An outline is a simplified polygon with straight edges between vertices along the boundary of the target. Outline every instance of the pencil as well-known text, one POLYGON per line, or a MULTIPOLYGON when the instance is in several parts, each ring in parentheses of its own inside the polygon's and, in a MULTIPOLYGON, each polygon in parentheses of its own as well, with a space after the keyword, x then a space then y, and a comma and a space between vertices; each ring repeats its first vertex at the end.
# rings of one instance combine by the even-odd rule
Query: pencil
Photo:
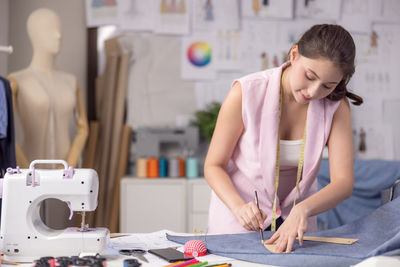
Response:
POLYGON ((199 262, 196 258, 192 258, 194 259, 191 259, 182 263, 181 263, 177 265, 174 266, 176 267, 180 267, 189 266, 196 263, 200 263, 199 262))
POLYGON ((198 267, 203 266, 208 264, 208 262, 206 261, 204 262, 197 263, 190 265, 188 266, 190 267, 198 267))
POLYGON ((180 264, 186 262, 184 261, 177 261, 179 262, 175 262, 171 264, 163 266, 166 267, 173 267, 180 264))
MULTIPOLYGON (((258 198, 257 191, 255 191, 255 200, 258 210, 260 211, 259 207, 259 203, 258 198)), ((259 229, 262 244, 264 244, 264 241, 263 230, 261 227, 260 230, 259 229)))

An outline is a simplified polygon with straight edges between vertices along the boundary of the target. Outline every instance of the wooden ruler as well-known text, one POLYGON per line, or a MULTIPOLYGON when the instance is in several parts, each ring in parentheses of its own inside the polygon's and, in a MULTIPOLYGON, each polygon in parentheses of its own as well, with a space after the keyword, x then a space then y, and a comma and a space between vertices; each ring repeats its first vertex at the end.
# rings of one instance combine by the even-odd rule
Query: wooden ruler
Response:
MULTIPOLYGON (((358 239, 341 238, 331 237, 323 237, 309 236, 305 236, 304 235, 303 240, 306 241, 325 242, 339 244, 350 245, 356 242, 358 239)), ((270 244, 268 244, 264 243, 264 247, 269 251, 273 253, 275 253, 275 251, 276 243, 270 244)))
MULTIPOLYGON (((356 242, 358 239, 341 238, 331 237, 321 237, 309 236, 305 236, 304 235, 303 240, 320 242, 324 242, 340 244, 350 245, 356 242)), ((297 237, 296 239, 298 239, 297 237)))

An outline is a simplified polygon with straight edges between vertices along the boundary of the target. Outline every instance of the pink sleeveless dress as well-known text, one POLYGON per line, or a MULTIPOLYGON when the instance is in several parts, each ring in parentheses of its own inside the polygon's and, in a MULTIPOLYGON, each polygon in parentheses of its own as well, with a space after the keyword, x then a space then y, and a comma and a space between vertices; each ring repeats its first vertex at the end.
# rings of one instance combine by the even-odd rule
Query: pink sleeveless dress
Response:
MULTIPOLYGON (((242 118, 244 125, 244 129, 233 152, 226 170, 238 192, 246 202, 254 201, 254 191, 257 189, 260 207, 268 216, 264 225, 265 229, 271 224, 272 212, 275 190, 275 176, 279 115, 280 82, 282 71, 289 64, 286 63, 280 67, 254 73, 238 79, 242 88, 242 118)), ((329 137, 333 116, 341 101, 332 101, 325 99, 310 101, 307 113, 306 136, 304 163, 301 180, 299 184, 299 197, 295 188, 282 200, 277 201, 277 217, 287 218, 293 205, 294 198, 297 197, 296 203, 300 202, 317 191, 317 184, 316 177, 320 166, 323 149, 329 137)), ((233 214, 214 192, 212 192, 209 212, 208 233, 235 233, 248 232, 236 219, 233 214)), ((317 230, 316 216, 308 218, 308 232, 317 230)))

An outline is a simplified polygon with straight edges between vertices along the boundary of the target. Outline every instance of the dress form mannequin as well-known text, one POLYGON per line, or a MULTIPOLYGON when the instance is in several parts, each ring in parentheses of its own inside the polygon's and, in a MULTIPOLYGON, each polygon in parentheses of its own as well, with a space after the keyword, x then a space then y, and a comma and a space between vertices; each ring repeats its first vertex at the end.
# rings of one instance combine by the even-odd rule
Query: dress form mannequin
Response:
POLYGON ((86 141, 88 133, 88 124, 83 99, 76 78, 72 75, 55 69, 55 59, 60 50, 61 34, 61 24, 58 15, 50 9, 41 8, 30 14, 27 23, 27 29, 33 48, 33 56, 30 65, 25 69, 10 74, 9 78, 13 93, 13 104, 20 130, 16 125, 16 131, 21 130, 17 137, 22 134, 21 140, 16 141, 16 151, 17 165, 27 168, 32 160, 39 159, 65 159, 70 166, 76 166, 86 141), (71 138, 70 129, 72 121, 76 123, 77 133, 75 137, 71 138))

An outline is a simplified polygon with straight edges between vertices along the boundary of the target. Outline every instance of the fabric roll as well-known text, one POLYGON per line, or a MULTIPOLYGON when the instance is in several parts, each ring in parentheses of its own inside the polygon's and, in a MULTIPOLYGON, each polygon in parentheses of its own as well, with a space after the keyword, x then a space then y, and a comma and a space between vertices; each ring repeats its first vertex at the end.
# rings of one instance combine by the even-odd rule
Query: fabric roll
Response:
POLYGON ((147 161, 147 177, 150 178, 155 178, 159 177, 159 169, 158 158, 149 158, 147 161))
POLYGON ((136 164, 136 176, 140 178, 146 178, 147 176, 147 159, 145 158, 138 158, 136 164))

